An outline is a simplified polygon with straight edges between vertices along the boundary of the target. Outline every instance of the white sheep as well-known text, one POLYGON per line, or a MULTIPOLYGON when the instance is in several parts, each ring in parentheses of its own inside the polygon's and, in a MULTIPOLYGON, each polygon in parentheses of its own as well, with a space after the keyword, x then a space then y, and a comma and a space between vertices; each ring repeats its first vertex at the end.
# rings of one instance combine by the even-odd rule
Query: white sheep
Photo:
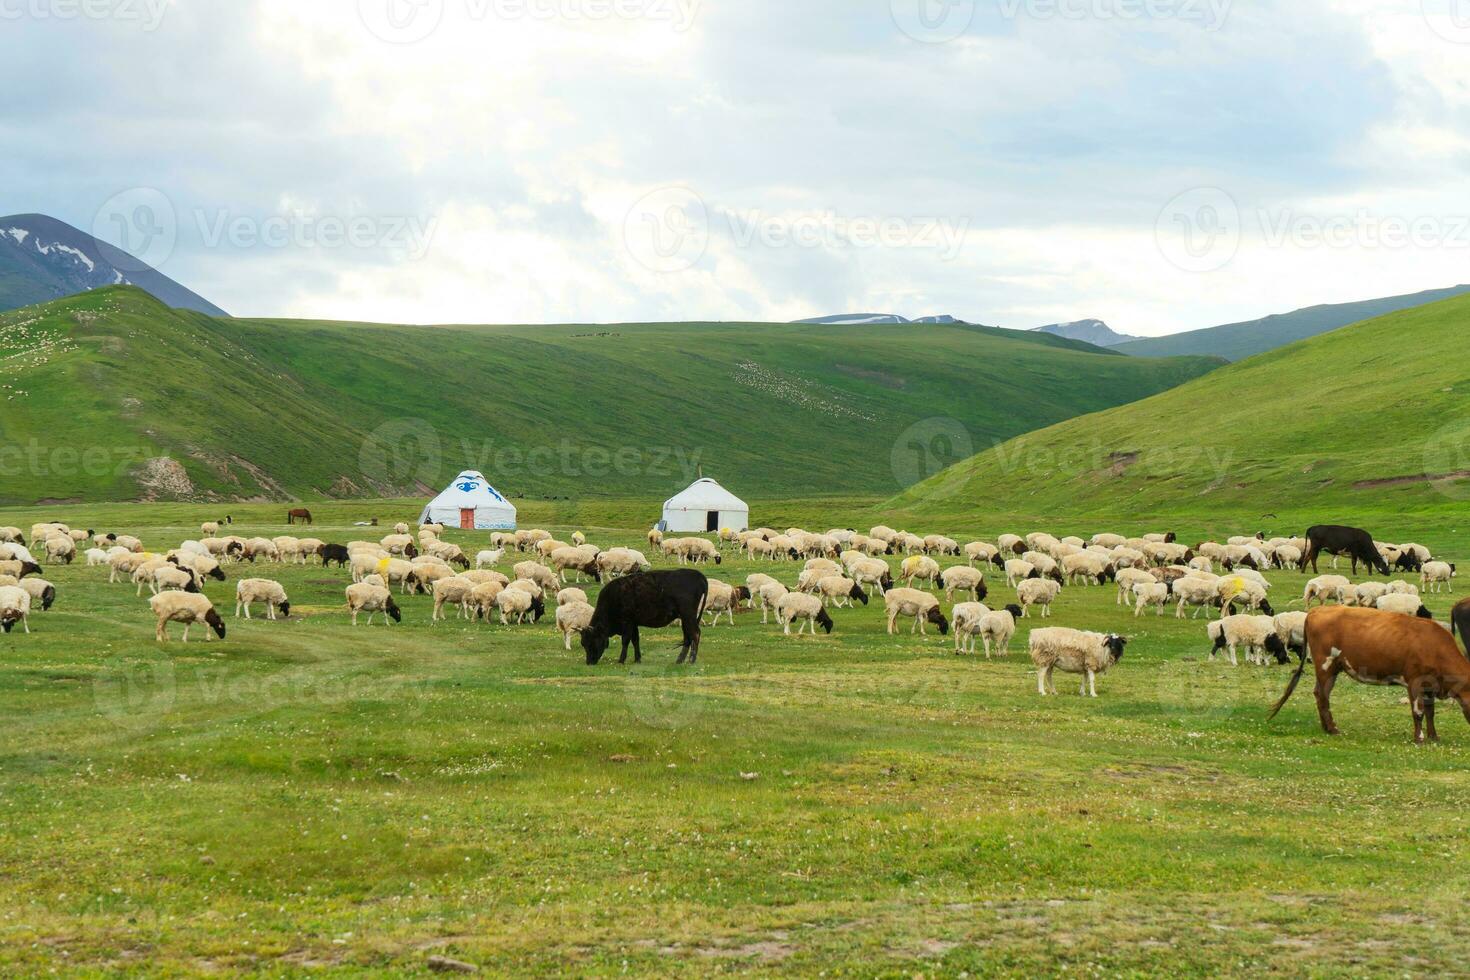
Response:
POLYGON ((868 602, 868 597, 855 580, 838 574, 824 576, 818 583, 818 592, 825 603, 830 604, 833 608, 842 607, 853 608, 855 601, 860 601, 866 606, 868 602))
POLYGON ((1064 556, 1061 560, 1061 567, 1064 577, 1074 585, 1080 581, 1089 585, 1104 585, 1114 570, 1110 562, 1093 553, 1083 551, 1064 556))
POLYGON ((432 592, 434 600, 431 623, 446 619, 442 610, 447 603, 459 606, 459 618, 466 619, 470 617, 469 607, 471 595, 477 584, 466 578, 453 575, 433 581, 432 592))
POLYGON ((48 561, 70 564, 76 553, 76 543, 69 535, 59 534, 44 539, 44 550, 48 561))
POLYGON ((1196 607, 1190 618, 1197 618, 1199 611, 1217 606, 1219 602, 1219 579, 1215 578, 1207 579, 1189 575, 1174 581, 1173 586, 1173 593, 1177 601, 1176 618, 1184 618, 1184 609, 1186 605, 1196 607))
POLYGON ((717 625, 722 615, 728 615, 730 625, 735 625, 734 614, 741 601, 749 597, 749 590, 743 586, 734 586, 716 579, 709 579, 707 599, 704 611, 712 616, 710 625, 717 625))
POLYGON ((1022 559, 1016 558, 1005 561, 1005 567, 1008 587, 1016 587, 1019 582, 1032 579, 1038 572, 1035 565, 1022 559))
POLYGON ((888 635, 897 633, 896 623, 899 618, 914 617, 914 623, 911 627, 911 634, 916 630, 927 636, 927 624, 932 623, 939 626, 941 633, 947 633, 949 625, 940 608, 939 600, 927 592, 905 587, 890 590, 884 595, 888 635))
POLYGON ((556 611, 556 627, 563 636, 565 649, 570 652, 573 634, 579 635, 590 627, 595 610, 593 606, 585 602, 572 602, 565 605, 559 605, 556 611))
POLYGON ((18 586, 0 586, 0 630, 7 634, 11 632, 17 622, 22 623, 25 633, 29 635, 28 617, 31 609, 32 599, 29 593, 18 586))
POLYGON ((535 597, 530 593, 522 589, 514 588, 506 588, 498 594, 495 600, 500 612, 500 619, 501 625, 509 625, 510 618, 514 617, 517 624, 524 624, 528 617, 532 616, 535 597))
POLYGON ((939 564, 933 559, 923 555, 911 555, 903 560, 899 577, 905 581, 905 587, 911 589, 915 581, 928 581, 931 588, 936 588, 941 571, 939 564))
POLYGON ((1309 581, 1304 588, 1303 600, 1308 609, 1314 600, 1325 605, 1330 600, 1340 604, 1346 604, 1354 593, 1352 582, 1345 577, 1336 575, 1323 575, 1309 581))
POLYGON ((1418 586, 1403 580, 1395 580, 1388 583, 1388 594, 1419 595, 1420 591, 1418 586))
POLYGON ((762 620, 763 625, 768 623, 768 616, 771 611, 775 610, 781 598, 787 595, 789 591, 784 584, 773 580, 761 584, 755 593, 759 599, 763 615, 762 620))
POLYGON ((87 549, 85 553, 86 562, 88 566, 97 566, 107 564, 110 557, 108 552, 99 548, 87 549))
POLYGON ((363 582, 348 586, 345 592, 354 627, 358 624, 358 614, 364 610, 370 614, 366 625, 371 626, 374 616, 379 612, 385 613, 385 622, 401 622, 401 613, 393 599, 392 594, 386 586, 363 582))
POLYGON ((1279 662, 1286 662, 1286 648, 1278 633, 1274 618, 1270 616, 1233 615, 1207 625, 1207 635, 1213 644, 1208 658, 1213 661, 1217 652, 1227 649, 1231 665, 1238 666, 1237 651, 1238 647, 1245 647, 1247 663, 1266 666, 1268 653, 1275 655, 1279 662))
POLYGON ((1421 583, 1430 593, 1438 593, 1445 590, 1453 592, 1452 580, 1455 574, 1455 565, 1442 561, 1431 561, 1424 564, 1421 573, 1421 583))
POLYGON ((1029 618, 1029 610, 1033 605, 1041 607, 1043 619, 1051 615, 1051 606, 1061 594, 1062 586, 1051 579, 1029 579, 1018 583, 1017 594, 1021 605, 1023 618, 1029 618))
POLYGON ((1276 615, 1273 620, 1277 633, 1283 644, 1288 650, 1301 651, 1305 649, 1305 628, 1308 614, 1305 612, 1293 611, 1276 615))
POLYGON ((1407 594, 1398 593, 1385 595, 1377 600, 1376 607, 1381 611, 1397 613, 1424 618, 1432 618, 1419 596, 1407 594))
POLYGON ((1250 610, 1265 612, 1268 616, 1275 615, 1269 604, 1266 587, 1256 581, 1238 576, 1232 575, 1221 579, 1217 586, 1218 594, 1221 601, 1221 617, 1225 618, 1228 613, 1233 613, 1234 607, 1238 605, 1250 610))
POLYGON ((1135 586, 1157 584, 1155 577, 1144 570, 1130 567, 1119 569, 1116 579, 1117 590, 1116 605, 1130 605, 1135 599, 1136 595, 1134 591, 1135 586))
POLYGON ((537 583, 543 590, 553 592, 558 591, 562 583, 557 573, 543 564, 533 561, 516 563, 512 570, 516 578, 537 583))
POLYGON ((1057 694, 1052 677, 1057 668, 1064 672, 1084 675, 1081 686, 1081 695, 1096 698, 1095 679, 1097 674, 1106 672, 1122 658, 1127 640, 1115 634, 1106 635, 1057 627, 1033 629, 1029 638, 1029 650, 1031 658, 1038 671, 1038 692, 1043 696, 1057 694))
POLYGON ((1022 612, 1016 605, 1009 605, 1005 608, 987 612, 981 619, 979 625, 979 634, 984 644, 987 660, 991 659, 993 649, 998 656, 1009 656, 1009 645, 1016 631, 1016 618, 1022 612))
POLYGON ((201 591, 200 582, 196 573, 192 570, 165 562, 153 571, 150 591, 155 595, 161 592, 172 590, 184 592, 197 593, 201 591))
POLYGON ((237 583, 235 618, 239 618, 243 607, 245 619, 251 619, 250 605, 254 603, 265 603, 267 607, 267 619, 274 621, 280 616, 290 617, 290 604, 284 588, 276 580, 258 579, 243 579, 237 583))
POLYGON ((476 557, 475 566, 477 570, 488 566, 493 567, 498 566, 504 558, 505 552, 504 548, 492 550, 483 550, 479 552, 476 557))
POLYGON ((1162 617, 1164 609, 1170 601, 1171 595, 1169 586, 1162 583, 1150 582, 1134 584, 1133 591, 1136 601, 1135 618, 1142 616, 1145 609, 1150 606, 1157 606, 1157 615, 1162 617))
MULTIPOLYGON (((187 643, 191 627, 196 624, 206 624, 222 641, 226 635, 226 627, 210 600, 202 594, 171 591, 164 591, 150 598, 149 603, 157 618, 155 635, 158 642, 167 642, 167 623, 172 622, 184 623, 183 642, 187 643)), ((206 633, 206 642, 210 639, 206 633)))
POLYGON ((560 590, 556 597, 557 606, 559 607, 576 602, 589 603, 588 595, 582 588, 570 587, 560 590))
POLYGON ((955 604, 951 611, 951 623, 954 634, 955 655, 975 652, 975 638, 979 631, 981 620, 991 610, 981 602, 975 601, 955 604))
POLYGON ((870 587, 881 596, 893 583, 889 567, 886 562, 875 558, 862 557, 849 564, 847 570, 850 577, 861 587, 870 587))
POLYGON ((817 626, 821 625, 829 635, 833 628, 833 622, 824 607, 823 601, 818 597, 795 592, 789 592, 778 600, 776 606, 776 618, 783 626, 783 634, 790 636, 790 624, 797 620, 803 620, 795 635, 800 636, 809 626, 812 637, 816 635, 817 626))
POLYGON ((954 566, 942 572, 940 578, 945 591, 945 601, 952 601, 955 591, 969 593, 977 603, 983 598, 986 590, 983 571, 969 566, 954 566))
POLYGON ((976 541, 966 544, 963 549, 966 557, 972 566, 978 563, 992 564, 999 555, 999 551, 995 546, 985 542, 976 541))
POLYGON ((1389 594, 1389 583, 1377 582, 1367 582, 1355 585, 1353 594, 1350 598, 1360 607, 1367 608, 1374 608, 1378 599, 1384 595, 1389 594))

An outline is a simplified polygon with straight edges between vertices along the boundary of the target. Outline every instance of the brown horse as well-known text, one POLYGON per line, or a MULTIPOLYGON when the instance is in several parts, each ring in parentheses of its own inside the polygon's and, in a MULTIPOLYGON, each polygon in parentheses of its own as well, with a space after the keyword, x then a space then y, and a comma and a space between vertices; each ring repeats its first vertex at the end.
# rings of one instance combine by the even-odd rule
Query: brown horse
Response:
POLYGON ((288 514, 288 524, 294 524, 299 521, 308 525, 314 524, 312 514, 308 509, 302 508, 290 510, 288 514))

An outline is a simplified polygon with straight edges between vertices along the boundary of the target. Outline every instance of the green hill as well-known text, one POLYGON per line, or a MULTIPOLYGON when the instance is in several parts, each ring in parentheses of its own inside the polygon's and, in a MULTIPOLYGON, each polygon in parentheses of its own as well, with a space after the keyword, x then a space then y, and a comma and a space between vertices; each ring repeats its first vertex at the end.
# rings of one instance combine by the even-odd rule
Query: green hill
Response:
POLYGON ((1342 304, 1321 305, 1251 321, 1186 332, 1163 337, 1136 340, 1118 345, 1113 350, 1133 356, 1164 357, 1191 355, 1213 355, 1236 361, 1375 317, 1440 301, 1470 292, 1470 286, 1460 285, 1451 288, 1342 304))
POLYGON ((424 327, 222 319, 166 307, 136 288, 103 289, 0 316, 0 448, 0 501, 305 498, 416 495, 439 487, 464 467, 482 468, 506 493, 536 497, 663 494, 690 483, 699 468, 748 494, 887 493, 938 468, 907 462, 903 433, 938 465, 964 458, 967 436, 977 447, 1076 415, 1153 394, 1214 368, 1209 358, 1139 361, 1054 338, 973 326, 802 326, 752 323, 424 327))
POLYGON ((1470 295, 1381 317, 1238 363, 1146 400, 1062 423, 1001 445, 905 492, 888 506, 916 517, 963 514, 981 502, 990 513, 1125 516, 1146 520, 1158 514, 1230 514, 1252 521, 1264 514, 1313 513, 1324 519, 1347 512, 1453 511, 1453 504, 1470 499, 1470 360, 1464 355, 1470 324, 1470 295))

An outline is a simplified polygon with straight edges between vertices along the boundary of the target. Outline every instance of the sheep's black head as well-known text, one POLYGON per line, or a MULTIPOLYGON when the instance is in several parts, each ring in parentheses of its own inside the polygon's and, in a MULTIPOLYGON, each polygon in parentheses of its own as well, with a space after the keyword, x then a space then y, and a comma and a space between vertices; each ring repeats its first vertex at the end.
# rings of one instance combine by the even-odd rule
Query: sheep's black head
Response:
POLYGON ((717 553, 714 557, 714 562, 717 566, 722 564, 722 556, 717 553))
POLYGON ((581 633, 581 643, 586 654, 586 663, 590 666, 596 666, 601 660, 609 645, 609 639, 607 634, 594 628, 590 628, 581 633))
POLYGON ((465 570, 469 569, 470 563, 466 556, 460 554, 452 557, 449 561, 450 564, 465 570))
POLYGON ((227 555, 240 556, 243 552, 243 543, 236 541, 232 541, 226 545, 225 551, 227 555))
POLYGON ((206 622, 209 626, 222 641, 226 636, 226 625, 216 610, 211 608, 205 615, 206 622))
POLYGON ((938 627, 942 635, 948 635, 949 629, 949 622, 937 606, 928 610, 927 619, 928 622, 938 627))
POLYGON ((1219 623, 1212 623, 1208 629, 1209 633, 1213 638, 1213 645, 1212 652, 1217 652, 1225 649, 1227 644, 1223 629, 1219 623))
POLYGON ((1265 645, 1266 651, 1274 656, 1278 664, 1288 664, 1290 659, 1285 645, 1278 635, 1272 634, 1266 638, 1265 645))
POLYGON ((1005 607, 1005 611, 1011 614, 1013 618, 1021 618, 1024 614, 1024 612, 1020 606, 1015 604, 1009 604, 1005 607))
POLYGON ((737 605, 742 602, 749 602, 752 598, 751 590, 747 587, 743 586, 738 586, 733 588, 732 592, 734 601, 737 605))
POLYGON ((537 623, 545 614, 545 607, 543 599, 537 596, 533 596, 531 608, 533 619, 533 623, 537 623))
POLYGON ((867 594, 860 586, 854 585, 849 595, 851 599, 859 601, 864 605, 868 605, 869 599, 867 594))
POLYGON ((1059 568, 1052 568, 1046 575, 1046 577, 1051 579, 1060 585, 1064 585, 1065 583, 1064 577, 1059 568))
POLYGON ((1248 555, 1239 562, 1239 566, 1249 568, 1255 570, 1259 570, 1259 565, 1253 555, 1248 555))
POLYGON ((1417 611, 1416 616, 1422 619, 1428 619, 1432 620, 1434 618, 1432 613, 1426 606, 1421 605, 1417 611))
POLYGON ((420 552, 414 544, 411 541, 405 548, 404 554, 407 559, 412 559, 419 556, 420 552))
POLYGON ((16 622, 19 622, 19 612, 6 612, 0 615, 0 628, 5 634, 9 634, 12 630, 16 622))
POLYGON ((226 580, 226 574, 222 568, 217 565, 207 574, 210 578, 221 582, 226 580))
POLYGON ((829 614, 824 609, 819 611, 816 620, 817 624, 821 626, 827 634, 831 634, 835 625, 829 614))
POLYGON ((1262 600, 1260 607, 1260 611, 1263 615, 1270 616, 1274 616, 1275 614, 1274 610, 1268 600, 1262 600))
POLYGON ((42 574, 42 569, 37 563, 28 561, 21 561, 21 574, 17 578, 24 578, 30 575, 36 575, 38 576, 42 574))
POLYGON ((1120 635, 1112 634, 1105 639, 1104 645, 1110 652, 1115 663, 1122 659, 1128 640, 1120 635))
POLYGON ((890 572, 884 572, 880 580, 880 585, 883 591, 887 591, 893 588, 894 582, 890 572))
POLYGON ((192 594, 200 594, 200 589, 197 581, 192 575, 184 587, 184 592, 192 594))
POLYGON ((1172 544, 1177 542, 1177 535, 1173 532, 1169 532, 1165 534, 1164 541, 1165 543, 1172 544))
POLYGON ((384 612, 396 623, 402 623, 402 618, 401 611, 391 597, 386 600, 384 612))
POLYGON ((54 586, 47 586, 43 591, 41 596, 42 606, 42 611, 48 611, 53 605, 57 595, 56 590, 54 586))
POLYGON ((291 605, 289 601, 283 601, 279 607, 279 615, 283 617, 289 618, 290 614, 291 605))

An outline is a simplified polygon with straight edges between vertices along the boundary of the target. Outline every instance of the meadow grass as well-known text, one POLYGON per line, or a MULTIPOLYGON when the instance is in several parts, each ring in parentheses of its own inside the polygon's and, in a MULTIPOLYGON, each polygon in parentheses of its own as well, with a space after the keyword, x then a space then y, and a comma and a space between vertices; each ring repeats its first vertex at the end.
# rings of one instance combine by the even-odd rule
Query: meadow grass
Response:
MULTIPOLYGON (((0 758, 0 971, 169 975, 212 971, 426 973, 437 955, 502 974, 1167 975, 1461 972, 1467 875, 1470 730, 1446 715, 1441 746, 1414 748, 1399 691, 1340 684, 1334 701, 1344 737, 1324 737, 1305 689, 1273 723, 1264 718, 1289 672, 1206 661, 1205 621, 1125 614, 1110 588, 1067 588, 1050 623, 1129 633, 1128 653, 1088 700, 1062 675, 1057 699, 1038 698, 1021 628, 1009 658, 955 657, 950 637, 885 636, 880 605, 836 612, 832 636, 788 638, 750 611, 707 631, 698 665, 676 668, 677 630, 646 635, 644 665, 587 667, 579 649, 567 654, 551 627, 429 621, 429 599, 406 598, 402 626, 348 626, 342 571, 283 566, 237 567, 207 589, 229 621, 226 642, 156 645, 147 604, 96 567, 48 567, 61 595, 55 610, 32 616, 32 634, 0 636, 0 706, 7 736, 0 758), (244 574, 279 578, 291 594, 294 616, 283 622, 233 620, 233 582, 244 574)), ((47 519, 141 534, 151 547, 174 546, 221 509, 176 505, 0 510, 0 524, 47 519)), ((583 528, 602 546, 641 542, 647 503, 602 502, 559 524, 549 504, 524 516, 561 533, 583 528)), ((852 498, 757 505, 756 520, 822 529, 870 520, 874 502, 852 498)), ((351 527, 355 520, 416 518, 410 502, 365 502, 322 507, 312 534, 339 542, 388 532, 351 527)), ((285 534, 283 507, 233 506, 237 533, 285 534)), ((967 539, 1038 528, 975 515, 939 530, 967 539)), ((1452 556, 1464 539, 1433 522, 1392 528, 1452 556)), ((733 582, 758 569, 792 581, 800 566, 728 562, 709 573, 733 582)), ((1305 575, 1271 572, 1278 609, 1300 594, 1305 575)), ((1143 522, 1074 523, 1062 531, 1143 530, 1143 522)), ((484 537, 451 531, 450 539, 477 549, 484 537)), ((1204 525, 1179 523, 1181 540, 1204 534, 1204 525)), ((1010 594, 992 574, 992 604, 1010 594)))

